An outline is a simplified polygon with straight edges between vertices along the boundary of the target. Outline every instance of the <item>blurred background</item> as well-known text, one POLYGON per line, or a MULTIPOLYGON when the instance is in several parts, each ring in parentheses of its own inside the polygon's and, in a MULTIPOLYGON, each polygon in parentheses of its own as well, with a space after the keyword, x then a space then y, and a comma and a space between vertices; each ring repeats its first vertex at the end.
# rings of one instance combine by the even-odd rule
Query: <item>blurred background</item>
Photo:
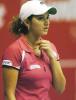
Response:
MULTIPOLYGON (((51 15, 50 16, 50 27, 48 33, 49 34, 45 37, 44 38, 49 40, 55 44, 57 49, 60 56, 60 62, 62 66, 63 71, 65 75, 67 82, 66 88, 63 94, 59 94, 55 91, 53 87, 50 88, 49 94, 52 99, 53 100, 76 100, 76 0, 41 0, 43 1, 49 6, 55 6, 57 9, 57 14, 55 16, 51 15)), ((11 21, 12 17, 18 15, 20 6, 25 2, 27 1, 25 0, 0 0, 0 100, 4 100, 3 95, 4 90, 2 76, 2 70, 1 61, 2 55, 4 51, 7 47, 9 45, 15 40, 16 40, 17 37, 10 33, 9 28, 9 22, 11 21)))

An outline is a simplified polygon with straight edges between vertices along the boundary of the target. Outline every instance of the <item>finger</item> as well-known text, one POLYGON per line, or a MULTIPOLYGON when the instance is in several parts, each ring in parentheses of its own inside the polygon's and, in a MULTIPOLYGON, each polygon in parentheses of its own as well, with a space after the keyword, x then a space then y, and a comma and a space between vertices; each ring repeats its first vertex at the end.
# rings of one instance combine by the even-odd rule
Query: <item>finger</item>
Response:
POLYGON ((47 50, 49 48, 45 47, 40 47, 40 49, 47 50))
POLYGON ((51 48, 51 45, 48 43, 42 43, 38 46, 42 47, 43 46, 49 48, 47 47, 51 48))
POLYGON ((40 47, 49 47, 49 45, 47 44, 40 44, 40 47))
POLYGON ((47 44, 41 44, 39 48, 39 49, 43 48, 47 48, 47 49, 51 47, 47 44))
POLYGON ((35 43, 37 44, 46 43, 50 43, 50 41, 46 40, 39 40, 35 43))
POLYGON ((45 40, 41 40, 41 43, 44 44, 51 44, 50 41, 45 40))
POLYGON ((34 44, 37 45, 41 44, 41 40, 39 40, 34 44))

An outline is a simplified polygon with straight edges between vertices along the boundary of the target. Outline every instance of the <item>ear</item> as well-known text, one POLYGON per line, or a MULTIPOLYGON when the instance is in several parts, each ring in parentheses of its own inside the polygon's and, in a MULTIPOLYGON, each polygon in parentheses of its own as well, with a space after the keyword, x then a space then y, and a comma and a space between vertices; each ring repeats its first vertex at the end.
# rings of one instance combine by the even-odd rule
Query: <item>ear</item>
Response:
POLYGON ((24 19, 24 23, 28 28, 30 26, 30 22, 27 18, 25 21, 24 19))

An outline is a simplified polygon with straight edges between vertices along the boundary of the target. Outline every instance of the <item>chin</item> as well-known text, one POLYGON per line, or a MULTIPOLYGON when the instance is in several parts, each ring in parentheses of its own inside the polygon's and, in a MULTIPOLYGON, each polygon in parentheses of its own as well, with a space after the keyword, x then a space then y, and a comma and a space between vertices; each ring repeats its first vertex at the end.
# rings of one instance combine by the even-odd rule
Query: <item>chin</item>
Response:
POLYGON ((48 34, 48 30, 47 32, 42 32, 38 35, 40 36, 43 36, 48 34))
POLYGON ((43 32, 42 36, 43 35, 47 35, 49 33, 47 32, 43 32))

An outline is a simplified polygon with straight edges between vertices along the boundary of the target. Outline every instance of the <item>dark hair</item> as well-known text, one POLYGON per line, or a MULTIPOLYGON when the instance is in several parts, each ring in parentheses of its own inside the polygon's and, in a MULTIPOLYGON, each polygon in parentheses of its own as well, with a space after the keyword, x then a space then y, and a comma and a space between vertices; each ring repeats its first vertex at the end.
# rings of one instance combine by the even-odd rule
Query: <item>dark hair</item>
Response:
MULTIPOLYGON (((23 34, 27 34, 29 30, 28 29, 26 25, 25 26, 24 22, 20 21, 22 20, 17 16, 16 16, 14 17, 13 18, 13 19, 10 23, 10 31, 16 34, 17 35, 23 34)), ((31 21, 32 19, 33 14, 32 16, 31 14, 31 16, 27 18, 31 21)))

